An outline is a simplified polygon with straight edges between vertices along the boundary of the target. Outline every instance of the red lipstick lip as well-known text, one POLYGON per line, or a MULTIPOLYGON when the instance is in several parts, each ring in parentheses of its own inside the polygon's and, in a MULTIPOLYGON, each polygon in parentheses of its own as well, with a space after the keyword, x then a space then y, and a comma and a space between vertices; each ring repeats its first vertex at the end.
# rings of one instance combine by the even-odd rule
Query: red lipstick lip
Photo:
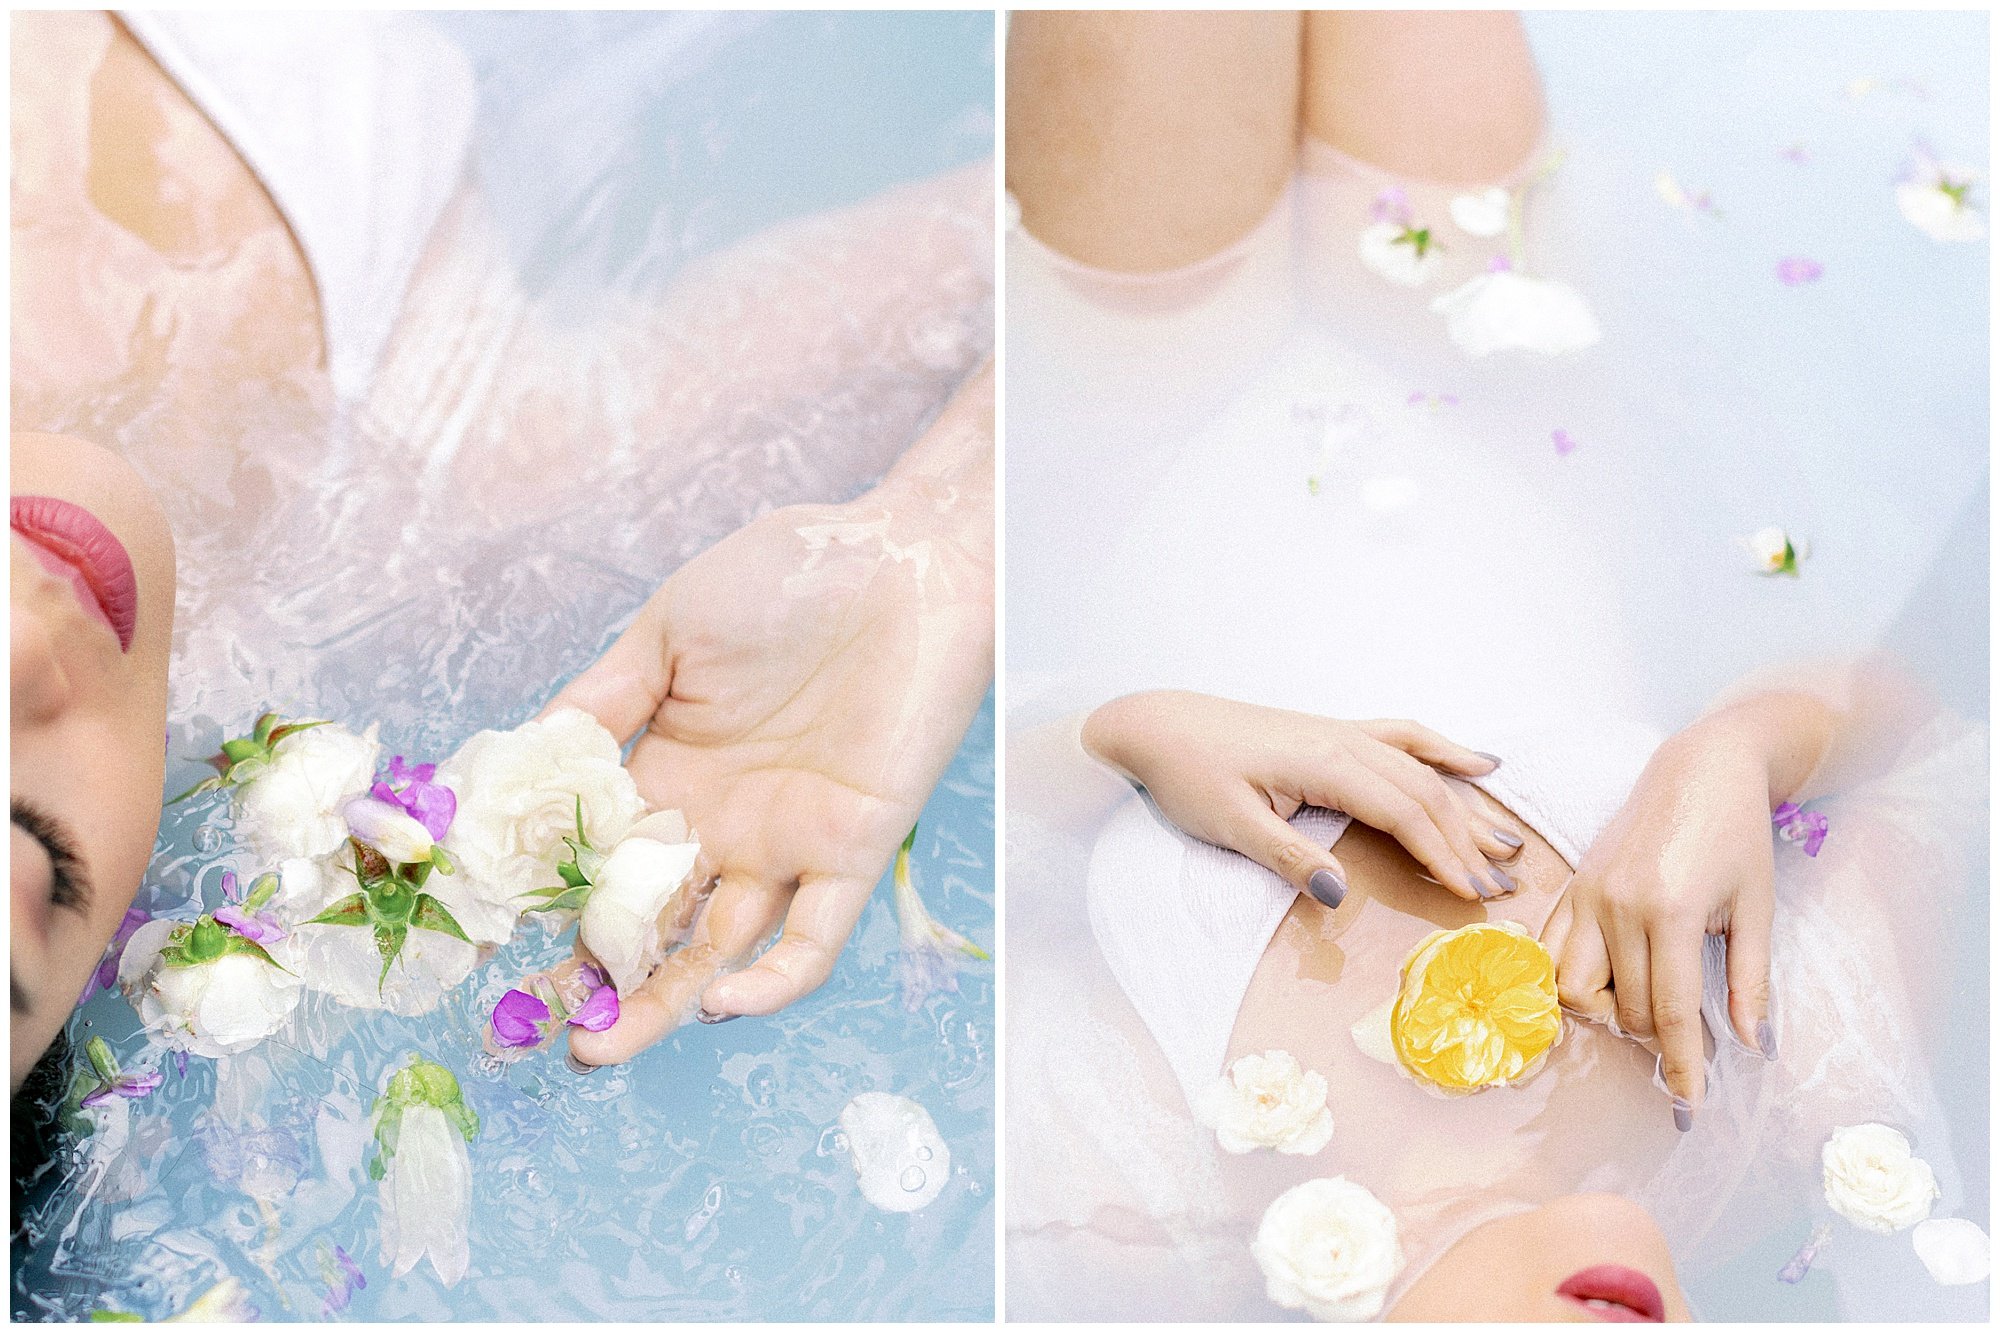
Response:
POLYGON ((86 609, 96 611, 117 636, 122 651, 129 652, 136 626, 138 595, 136 576, 127 549, 96 516, 73 502, 46 496, 12 496, 10 502, 10 528, 46 558, 64 566, 86 609))
POLYGON ((1606 1264, 1592 1267, 1571 1275, 1557 1290, 1558 1294, 1582 1305, 1598 1319, 1610 1322, 1664 1322, 1664 1303, 1658 1286, 1643 1273, 1622 1265, 1606 1264), (1589 1306, 1591 1300, 1607 1302, 1609 1306, 1589 1306))

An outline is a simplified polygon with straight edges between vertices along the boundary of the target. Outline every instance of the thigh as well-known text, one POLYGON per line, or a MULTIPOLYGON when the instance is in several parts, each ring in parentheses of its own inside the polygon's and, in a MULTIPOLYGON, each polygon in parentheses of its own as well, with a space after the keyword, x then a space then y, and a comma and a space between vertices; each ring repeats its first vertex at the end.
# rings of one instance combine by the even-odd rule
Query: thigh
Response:
POLYGON ((1477 184, 1495 181, 1521 165, 1540 137, 1543 118, 1540 81, 1519 17, 1498 11, 1322 11, 1306 16, 1302 113, 1306 133, 1371 164, 1402 175, 1453 184, 1477 184))
POLYGON ((1299 13, 1083 12, 1020 11, 1011 18, 1008 47, 1007 168, 1010 188, 1021 204, 1023 223, 1037 238, 1081 262, 1127 272, 1162 271, 1205 259, 1249 232, 1268 212, 1293 171, 1297 141, 1302 22, 1299 13))

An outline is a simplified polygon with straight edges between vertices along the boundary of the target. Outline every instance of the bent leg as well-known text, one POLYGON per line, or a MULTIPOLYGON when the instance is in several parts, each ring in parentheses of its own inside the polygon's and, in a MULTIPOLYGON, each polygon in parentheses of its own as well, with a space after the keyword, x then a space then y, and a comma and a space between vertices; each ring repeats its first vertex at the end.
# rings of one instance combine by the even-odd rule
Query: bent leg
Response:
POLYGON ((1297 147, 1302 26, 1298 13, 1085 12, 1021 11, 1013 15, 1008 45, 1007 171, 1009 187, 1021 204, 1023 224, 1039 239, 1080 262, 1125 272, 1162 272, 1207 258, 1244 236, 1265 216, 1291 176, 1297 147))
POLYGON ((1500 179, 1523 162, 1539 140, 1544 120, 1539 76, 1518 15, 1498 11, 1394 12, 1322 11, 1306 16, 1303 115, 1306 132, 1346 153, 1395 174, 1449 184, 1484 184, 1500 179))

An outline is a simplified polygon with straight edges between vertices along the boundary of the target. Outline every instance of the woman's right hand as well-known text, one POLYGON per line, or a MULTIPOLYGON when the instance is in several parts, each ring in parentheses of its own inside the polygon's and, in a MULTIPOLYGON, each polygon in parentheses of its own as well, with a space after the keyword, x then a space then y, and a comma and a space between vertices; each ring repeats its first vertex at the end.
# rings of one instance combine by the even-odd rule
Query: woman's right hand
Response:
POLYGON ((1098 708, 1085 722, 1082 738, 1087 751, 1143 786, 1163 813, 1182 831, 1255 860, 1330 907, 1346 893, 1347 878, 1337 858, 1286 822, 1304 805, 1336 810, 1392 836, 1448 890, 1469 901, 1485 901, 1513 892, 1514 880, 1497 864, 1519 854, 1520 838, 1475 816, 1440 775, 1483 776, 1497 768, 1498 759, 1461 747, 1412 722, 1396 720, 1347 722, 1178 691, 1157 691, 1126 696, 1098 708))

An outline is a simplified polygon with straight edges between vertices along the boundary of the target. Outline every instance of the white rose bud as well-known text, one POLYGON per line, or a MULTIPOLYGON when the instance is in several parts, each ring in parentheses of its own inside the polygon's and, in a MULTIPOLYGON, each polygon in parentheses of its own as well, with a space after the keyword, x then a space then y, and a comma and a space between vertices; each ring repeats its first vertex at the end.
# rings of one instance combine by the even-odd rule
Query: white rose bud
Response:
POLYGON ((1242 1057, 1202 1095, 1195 1110, 1203 1122, 1216 1130, 1219 1145, 1231 1153, 1247 1153, 1259 1148, 1272 1148, 1289 1155, 1311 1155, 1330 1142, 1334 1122, 1327 1104, 1327 1083, 1317 1071, 1306 1071, 1289 1051, 1274 1050, 1242 1057))
POLYGON ((213 1058, 245 1051, 281 1028, 297 1007, 301 992, 297 978, 250 953, 231 953, 191 966, 170 966, 161 955, 174 929, 187 923, 157 919, 141 927, 129 941, 120 963, 119 982, 147 1027, 167 1048, 213 1058))
POLYGON ((1309 1180, 1281 1194, 1266 1210, 1251 1250, 1266 1278, 1269 1298, 1286 1309, 1307 1309, 1317 1320, 1347 1322, 1373 1319, 1382 1310, 1388 1288, 1404 1265, 1395 1216, 1369 1190, 1342 1177, 1309 1180))
POLYGON ((365 795, 348 799, 342 806, 342 815, 352 836, 397 866, 430 861, 433 841, 427 829, 399 806, 365 795))
POLYGON ((266 864, 294 857, 323 857, 338 849, 349 833, 341 811, 344 802, 371 787, 381 749, 372 724, 362 735, 332 723, 297 730, 279 741, 267 766, 233 790, 238 833, 266 864))
POLYGON ((1360 235, 1358 253, 1363 264, 1371 271, 1399 285, 1416 286, 1428 281, 1442 262, 1435 244, 1428 245, 1421 256, 1414 240, 1398 240, 1406 234, 1406 228, 1398 223, 1384 221, 1368 227, 1360 235))
POLYGON ((1836 1129, 1822 1148, 1823 1186, 1826 1202, 1840 1215, 1861 1228, 1885 1235, 1909 1227, 1927 1218, 1940 1192, 1929 1164, 1914 1155, 1907 1139, 1893 1128, 1873 1122, 1836 1129))
POLYGON ((671 907, 699 854, 699 844, 693 841, 670 844, 645 836, 630 836, 620 842, 598 869, 580 919, 579 939, 600 962, 620 996, 628 994, 645 980, 664 953, 661 917, 671 907))
POLYGON ((1987 229, 1982 215, 1965 201, 1965 195, 1978 176, 1971 169, 1949 164, 1926 163, 1920 166, 1914 177, 1895 186, 1897 208, 1904 218, 1935 241, 1947 243, 1977 242, 1985 238, 1987 229))

